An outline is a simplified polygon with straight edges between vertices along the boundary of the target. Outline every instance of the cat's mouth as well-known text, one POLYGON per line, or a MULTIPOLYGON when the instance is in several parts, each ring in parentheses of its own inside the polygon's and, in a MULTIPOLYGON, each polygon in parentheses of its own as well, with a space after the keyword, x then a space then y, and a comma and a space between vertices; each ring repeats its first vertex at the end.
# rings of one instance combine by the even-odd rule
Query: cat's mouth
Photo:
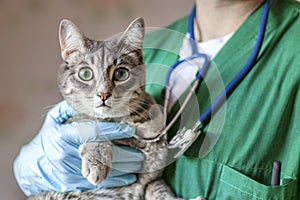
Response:
POLYGON ((111 106, 106 105, 108 104, 103 103, 95 106, 97 107, 95 108, 105 108, 103 107, 107 108, 111 108, 111 106))

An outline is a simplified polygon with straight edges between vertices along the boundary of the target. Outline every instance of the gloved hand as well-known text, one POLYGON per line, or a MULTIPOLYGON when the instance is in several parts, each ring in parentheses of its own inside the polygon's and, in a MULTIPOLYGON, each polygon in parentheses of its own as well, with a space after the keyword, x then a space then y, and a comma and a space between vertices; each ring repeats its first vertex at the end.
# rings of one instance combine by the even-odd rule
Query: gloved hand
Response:
POLYGON ((141 168, 144 157, 143 153, 133 148, 113 146, 113 156, 112 169, 110 170, 109 177, 99 184, 95 186, 88 182, 83 176, 81 172, 81 158, 79 154, 79 146, 84 143, 92 141, 106 141, 116 139, 129 138, 133 136, 135 132, 135 128, 128 125, 109 122, 82 122, 67 124, 62 123, 76 114, 72 108, 64 101, 49 111, 44 124, 37 136, 28 144, 23 147, 20 152, 14 163, 14 173, 17 181, 20 187, 27 196, 33 195, 43 191, 53 191, 62 192, 78 190, 82 190, 122 186, 130 184, 136 181, 136 176, 132 173, 137 171, 141 168))

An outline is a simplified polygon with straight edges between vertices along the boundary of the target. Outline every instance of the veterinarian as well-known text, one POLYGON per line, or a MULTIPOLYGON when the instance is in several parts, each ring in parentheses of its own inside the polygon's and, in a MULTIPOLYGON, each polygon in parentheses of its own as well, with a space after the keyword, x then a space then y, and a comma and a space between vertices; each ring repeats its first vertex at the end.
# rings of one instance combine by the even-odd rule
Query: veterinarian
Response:
MULTIPOLYGON (((165 169, 164 179, 178 196, 188 199, 200 196, 209 199, 299 199, 300 139, 300 63, 299 55, 300 49, 300 5, 294 0, 271 0, 261 46, 251 68, 219 105, 201 127, 201 134, 188 149, 165 169), (276 161, 281 161, 281 170, 273 166, 276 161), (274 182, 270 180, 276 176, 280 179, 274 182)), ((209 59, 209 67, 203 80, 196 91, 196 102, 192 99, 183 113, 186 127, 192 126, 196 118, 208 109, 219 95, 245 67, 254 51, 256 45, 265 3, 261 0, 244 1, 240 0, 225 1, 221 0, 195 0, 195 14, 193 23, 193 34, 198 50, 205 53, 209 59)), ((73 125, 62 125, 63 121, 72 115, 73 110, 63 101, 50 111, 38 136, 29 144, 23 147, 15 162, 15 176, 20 186, 28 196, 44 190, 65 191, 96 188, 88 184, 80 174, 80 166, 76 166, 79 158, 77 148, 81 142, 101 139, 101 135, 111 135, 116 132, 119 139, 124 131, 130 138, 134 133, 133 127, 124 127, 120 129, 114 124, 104 125, 94 124, 97 128, 86 137, 77 134, 78 139, 72 136, 76 131, 73 125), (49 156, 45 154, 44 146, 53 149, 49 156), (56 148, 65 150, 63 155, 56 154, 56 148), (61 136, 62 131, 69 133, 66 137, 61 136), (68 158, 62 162, 60 158, 68 158), (51 178, 44 174, 52 174, 51 178), (43 143, 43 148, 37 146, 43 143), (70 179, 70 172, 74 175, 70 179), (56 133, 57 137, 51 137, 56 133)), ((164 103, 164 83, 168 73, 166 69, 181 59, 191 56, 191 46, 187 39, 191 36, 188 16, 163 29, 148 35, 144 44, 144 59, 147 65, 147 90, 160 104, 164 103)), ((182 66, 179 72, 169 76, 173 89, 169 104, 168 122, 176 115, 181 99, 176 103, 176 96, 185 96, 185 89, 195 78, 199 69, 194 70, 186 65, 187 71, 182 66), (187 74, 192 78, 184 78, 177 74, 187 74)), ((115 187, 135 182, 134 171, 139 170, 135 168, 130 172, 123 174, 112 174, 101 187, 115 187)), ((135 156, 140 158, 130 163, 132 167, 142 163, 143 158, 142 153, 129 149, 126 154, 129 158, 135 156)), ((167 133, 171 140, 183 122, 179 118, 167 133)))
MULTIPOLYGON (((271 0, 263 42, 253 68, 237 86, 222 106, 212 117, 209 124, 202 128, 202 133, 189 149, 172 164, 166 168, 164 178, 178 196, 186 198, 194 198, 198 196, 202 196, 208 199, 299 199, 300 139, 300 78, 300 36, 300 6, 298 2, 285 0, 271 0), (275 186, 271 186, 272 170, 274 161, 281 161, 280 182, 275 186), (206 150, 202 145, 211 142, 215 143, 212 149, 206 150), (218 136, 215 142, 214 134, 218 136)), ((211 99, 211 85, 220 80, 219 75, 226 87, 243 68, 246 64, 256 44, 264 7, 264 1, 260 0, 246 1, 228 1, 216 0, 210 1, 196 0, 196 13, 194 23, 194 33, 197 44, 210 58, 214 66, 206 72, 205 80, 200 86, 197 93, 200 114, 206 111, 209 106, 215 99, 211 99)), ((187 41, 178 45, 178 34, 159 34, 159 38, 155 33, 148 37, 145 43, 144 58, 146 63, 150 63, 147 73, 149 82, 157 83, 159 79, 165 79, 167 72, 164 73, 152 63, 157 63, 161 66, 171 66, 179 59, 176 55, 190 56, 191 46, 187 41)), ((186 35, 189 30, 188 17, 179 20, 167 28, 186 35)), ((163 87, 158 84, 150 84, 147 91, 162 103, 163 87)), ((171 139, 177 131, 177 126, 168 132, 171 139)), ((170 121, 176 112, 176 106, 169 113, 170 121)), ((182 88, 184 84, 179 81, 169 80, 182 88)), ((215 86, 217 96, 224 88, 215 86)), ((191 106, 187 113, 193 113, 195 106, 191 106)))

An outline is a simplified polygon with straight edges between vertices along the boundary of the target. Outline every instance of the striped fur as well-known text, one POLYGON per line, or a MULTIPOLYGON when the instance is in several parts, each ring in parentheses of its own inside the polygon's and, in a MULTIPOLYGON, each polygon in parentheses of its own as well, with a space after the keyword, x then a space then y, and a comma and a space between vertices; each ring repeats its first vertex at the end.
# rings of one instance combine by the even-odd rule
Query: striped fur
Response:
MULTIPOLYGON (((161 111, 151 96, 145 92, 145 68, 142 55, 142 48, 144 32, 144 24, 143 19, 139 18, 130 25, 121 37, 117 37, 104 41, 97 41, 89 39, 81 33, 77 27, 71 22, 67 20, 62 21, 60 29, 60 41, 62 57, 64 61, 59 70, 58 75, 58 85, 63 96, 74 109, 82 114, 68 121, 85 121, 87 120, 124 122, 136 126, 136 134, 140 137, 147 139, 153 138, 158 135, 163 125, 163 119, 161 111), (93 71, 93 79, 86 81, 81 80, 80 75, 80 70, 87 67, 93 71), (115 76, 116 70, 122 68, 129 72, 129 77, 124 81, 116 80, 115 76), (98 94, 106 94, 101 96, 106 101, 102 101, 98 94), (101 107, 101 103, 106 105, 101 107)), ((106 176, 110 168, 112 151, 112 145, 117 144, 130 146, 141 150, 146 156, 141 172, 137 174, 138 178, 137 182, 131 185, 117 188, 84 191, 80 192, 59 193, 55 192, 47 192, 39 194, 30 198, 31 200, 74 199, 79 200, 118 199, 122 200, 157 199, 177 199, 165 183, 160 179, 167 157, 166 138, 162 137, 158 142, 142 142, 134 138, 119 140, 111 142, 91 143, 87 143, 81 146, 80 151, 83 163, 89 165, 92 160, 101 169, 96 177, 89 177, 89 169, 82 171, 91 183, 96 184, 102 181, 106 176), (92 158, 94 157, 103 159, 101 161, 92 158)), ((88 71, 86 75, 90 75, 88 71)))

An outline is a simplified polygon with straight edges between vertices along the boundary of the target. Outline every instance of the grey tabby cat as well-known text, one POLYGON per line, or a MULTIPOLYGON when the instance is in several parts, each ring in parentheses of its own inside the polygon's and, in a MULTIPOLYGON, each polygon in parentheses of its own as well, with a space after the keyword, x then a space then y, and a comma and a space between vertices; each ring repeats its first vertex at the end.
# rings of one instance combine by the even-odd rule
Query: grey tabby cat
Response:
POLYGON ((59 70, 58 79, 60 90, 64 98, 80 115, 70 119, 67 123, 75 121, 113 121, 133 125, 137 128, 135 137, 111 142, 100 142, 86 143, 80 146, 80 152, 82 159, 82 174, 93 184, 98 184, 107 177, 112 162, 112 145, 116 144, 134 147, 142 151, 146 156, 141 172, 137 174, 138 178, 137 182, 131 185, 117 188, 104 189, 65 193, 49 192, 41 193, 29 199, 36 199, 78 199, 82 200, 111 199, 157 199, 177 199, 168 187, 160 177, 166 162, 167 152, 165 136, 154 142, 150 139, 158 136, 163 126, 163 118, 162 113, 152 97, 145 92, 145 66, 143 62, 142 49, 144 34, 144 22, 142 18, 137 18, 120 37, 109 39, 105 41, 97 41, 89 39, 69 20, 63 20, 60 26, 59 35, 62 57, 64 61, 59 70))

